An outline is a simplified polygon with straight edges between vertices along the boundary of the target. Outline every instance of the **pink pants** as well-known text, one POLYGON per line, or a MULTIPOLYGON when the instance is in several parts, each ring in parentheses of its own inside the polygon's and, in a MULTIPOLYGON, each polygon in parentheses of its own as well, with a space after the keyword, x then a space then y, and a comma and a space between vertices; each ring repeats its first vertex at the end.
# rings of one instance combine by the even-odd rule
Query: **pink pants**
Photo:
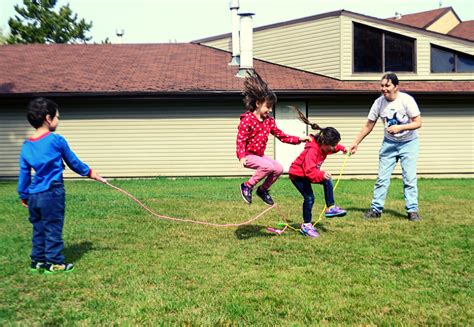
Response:
POLYGON ((278 162, 267 156, 247 155, 246 158, 246 163, 245 168, 256 169, 256 171, 253 176, 249 179, 248 184, 254 186, 264 178, 267 177, 262 186, 262 187, 268 190, 271 186, 278 178, 283 172, 283 166, 278 162))

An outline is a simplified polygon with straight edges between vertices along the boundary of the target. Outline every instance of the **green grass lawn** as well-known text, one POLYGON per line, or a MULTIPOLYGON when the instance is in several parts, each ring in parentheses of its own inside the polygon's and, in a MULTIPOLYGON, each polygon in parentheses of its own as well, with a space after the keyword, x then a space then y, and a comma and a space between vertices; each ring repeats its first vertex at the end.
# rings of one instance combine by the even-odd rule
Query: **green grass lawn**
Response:
MULTIPOLYGON (((27 211, 18 202, 15 182, 0 182, 0 325, 276 325, 295 326, 328 324, 333 325, 473 325, 473 219, 474 179, 420 179, 419 183, 421 223, 406 221, 401 181, 393 179, 382 220, 366 221, 361 217, 370 204, 374 180, 342 180, 335 195, 337 204, 348 210, 347 217, 330 220, 324 219, 318 225, 321 236, 318 240, 306 238, 291 230, 279 236, 267 233, 265 228, 281 222, 277 210, 272 210, 253 224, 236 228, 216 228, 160 220, 150 215, 122 194, 102 184, 89 181, 66 181, 67 207, 64 234, 66 258, 76 264, 76 270, 70 274, 48 275, 29 273, 31 232, 27 211)), ((238 192, 238 186, 242 179, 162 179, 112 181, 112 183, 129 191, 160 214, 218 223, 241 222, 267 208, 256 198, 252 207, 244 204, 238 192)), ((283 178, 273 187, 272 194, 295 227, 301 222, 301 197, 287 178, 283 178)), ((322 187, 315 184, 317 202, 313 213, 317 217, 323 204, 322 187)))

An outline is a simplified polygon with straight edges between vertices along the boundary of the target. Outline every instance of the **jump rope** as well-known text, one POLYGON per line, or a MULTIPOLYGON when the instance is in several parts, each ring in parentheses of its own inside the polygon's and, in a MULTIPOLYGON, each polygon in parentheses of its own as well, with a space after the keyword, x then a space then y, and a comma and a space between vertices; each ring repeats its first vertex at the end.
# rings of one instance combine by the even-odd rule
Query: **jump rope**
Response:
MULTIPOLYGON (((179 222, 196 224, 214 227, 237 227, 249 224, 263 216, 272 209, 276 209, 284 222, 282 223, 278 223, 277 226, 284 228, 280 229, 275 229, 268 226, 267 231, 280 235, 289 228, 296 231, 299 231, 291 226, 277 203, 267 208, 255 216, 243 222, 237 223, 220 224, 194 220, 186 218, 177 218, 164 215, 157 213, 141 202, 141 201, 131 194, 123 189, 111 184, 111 183, 104 179, 102 182, 112 188, 122 193, 131 199, 139 205, 146 211, 157 218, 179 222)), ((345 158, 341 167, 337 181, 334 187, 334 192, 335 192, 340 181, 346 162, 350 155, 350 152, 345 158)), ((325 205, 317 220, 314 224, 317 224, 322 218, 322 216, 326 209, 325 205)))

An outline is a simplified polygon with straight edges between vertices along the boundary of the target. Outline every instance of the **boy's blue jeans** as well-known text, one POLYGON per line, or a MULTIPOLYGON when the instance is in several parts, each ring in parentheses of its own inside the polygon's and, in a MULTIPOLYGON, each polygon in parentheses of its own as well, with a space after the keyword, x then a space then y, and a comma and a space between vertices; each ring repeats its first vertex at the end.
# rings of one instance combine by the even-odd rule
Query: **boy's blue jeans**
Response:
POLYGON ((65 206, 65 192, 63 184, 59 182, 53 182, 49 190, 34 194, 30 194, 28 199, 29 215, 29 219, 33 226, 32 244, 31 261, 46 262, 59 264, 64 262, 64 258, 62 251, 64 246, 62 238, 62 231, 64 222, 65 206))
MULTIPOLYGON (((308 179, 304 178, 291 178, 292 182, 298 191, 302 194, 304 199, 303 206, 303 215, 304 223, 310 223, 312 220, 312 210, 314 203, 315 199, 311 183, 308 179)), ((321 182, 322 186, 323 184, 326 206, 329 207, 334 205, 334 200, 332 180, 331 179, 321 182)))
POLYGON ((390 177, 399 159, 402 169, 403 189, 407 212, 418 212, 418 194, 417 185, 416 168, 419 150, 419 143, 418 139, 405 142, 393 142, 384 138, 379 154, 379 168, 378 177, 374 187, 374 193, 371 208, 378 212, 383 212, 384 204, 390 183, 390 177))

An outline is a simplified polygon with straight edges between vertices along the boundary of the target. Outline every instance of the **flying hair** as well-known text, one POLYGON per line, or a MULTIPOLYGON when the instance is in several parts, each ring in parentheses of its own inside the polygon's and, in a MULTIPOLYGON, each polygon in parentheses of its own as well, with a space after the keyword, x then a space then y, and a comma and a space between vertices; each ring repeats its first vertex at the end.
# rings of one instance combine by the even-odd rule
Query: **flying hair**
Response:
POLYGON ((319 130, 319 134, 314 135, 315 139, 318 144, 325 144, 335 146, 338 144, 341 139, 339 132, 335 128, 331 127, 322 128, 317 124, 310 121, 299 109, 294 106, 288 106, 296 111, 298 115, 300 120, 307 125, 308 125, 314 130, 319 130))
POLYGON ((288 106, 292 109, 296 111, 299 117, 299 121, 300 120, 307 125, 308 125, 314 130, 322 130, 322 129, 318 124, 310 122, 308 118, 297 108, 294 106, 288 106))
POLYGON ((243 101, 245 105, 247 110, 254 111, 257 107, 257 102, 267 102, 268 107, 274 107, 277 101, 277 98, 274 92, 269 88, 267 84, 255 70, 251 69, 252 70, 248 70, 247 75, 244 82, 244 89, 242 93, 244 97, 243 101))

